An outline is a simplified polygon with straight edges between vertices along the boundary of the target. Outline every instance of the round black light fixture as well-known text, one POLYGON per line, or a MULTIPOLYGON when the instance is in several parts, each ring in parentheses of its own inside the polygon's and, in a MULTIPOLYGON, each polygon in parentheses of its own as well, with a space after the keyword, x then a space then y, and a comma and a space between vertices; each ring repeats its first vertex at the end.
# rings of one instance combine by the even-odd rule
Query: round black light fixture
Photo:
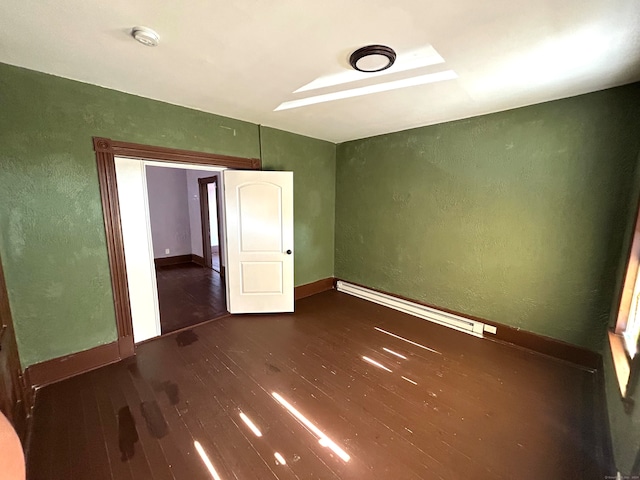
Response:
POLYGON ((396 54, 394 50, 387 46, 381 45, 370 45, 358 49, 351 54, 349 60, 350 65, 356 70, 369 73, 381 71, 387 69, 393 65, 396 58, 396 54))

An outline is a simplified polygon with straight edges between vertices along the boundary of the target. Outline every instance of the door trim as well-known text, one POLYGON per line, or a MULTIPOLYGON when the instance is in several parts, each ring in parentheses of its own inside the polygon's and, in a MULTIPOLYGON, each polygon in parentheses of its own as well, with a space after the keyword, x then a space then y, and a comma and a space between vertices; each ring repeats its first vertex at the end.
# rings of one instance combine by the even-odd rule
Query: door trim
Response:
POLYGON ((0 402, 0 414, 4 413, 15 429, 22 441, 26 440, 28 431, 30 427, 30 418, 34 400, 33 393, 25 381, 24 374, 21 364, 9 300, 7 288, 1 258, 0 259, 0 355, 5 356, 4 365, 6 371, 0 372, 2 376, 7 375, 8 379, 4 378, 0 380, 0 384, 9 386, 9 390, 3 393, 0 402))
POLYGON ((236 157, 118 141, 101 137, 93 137, 93 145, 96 156, 97 169, 104 220, 106 238, 117 329, 119 358, 124 358, 134 355, 135 349, 124 249, 115 167, 115 156, 200 165, 219 166, 242 170, 261 170, 261 159, 236 157))
POLYGON ((210 176, 212 177, 198 178, 201 221, 203 248, 203 255, 205 266, 212 269, 212 258, 211 249, 209 207, 208 184, 216 184, 216 212, 218 244, 220 261, 220 275, 222 276, 222 260, 220 256, 221 239, 221 220, 220 197, 220 185, 218 180, 219 176, 210 176))

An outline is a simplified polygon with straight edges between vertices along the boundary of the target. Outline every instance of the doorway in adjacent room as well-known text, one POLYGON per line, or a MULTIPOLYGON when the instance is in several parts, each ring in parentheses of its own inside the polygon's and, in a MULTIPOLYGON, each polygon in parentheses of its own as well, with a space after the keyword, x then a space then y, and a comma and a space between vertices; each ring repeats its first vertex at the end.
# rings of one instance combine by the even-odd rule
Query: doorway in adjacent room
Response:
POLYGON ((224 271, 222 263, 222 253, 223 243, 221 239, 222 224, 219 189, 219 174, 207 177, 198 179, 202 234, 204 263, 208 267, 219 273, 224 281, 224 271))
POLYGON ((218 172, 148 165, 145 169, 151 234, 157 286, 159 315, 162 334, 171 332, 228 314, 223 279, 220 272, 223 264, 220 260, 220 228, 218 211, 218 172))
POLYGON ((120 350, 123 356, 131 356, 137 343, 233 313, 294 312, 293 249, 293 172, 260 172, 257 160, 173 150, 94 138, 107 238, 120 350), (225 279, 205 262, 204 256, 211 256, 211 239, 204 241, 202 233, 202 212, 206 212, 211 225, 213 208, 200 209, 199 178, 216 177, 216 209, 222 213, 217 217, 221 271, 225 279), (112 150, 125 151, 127 156, 116 155, 112 150))

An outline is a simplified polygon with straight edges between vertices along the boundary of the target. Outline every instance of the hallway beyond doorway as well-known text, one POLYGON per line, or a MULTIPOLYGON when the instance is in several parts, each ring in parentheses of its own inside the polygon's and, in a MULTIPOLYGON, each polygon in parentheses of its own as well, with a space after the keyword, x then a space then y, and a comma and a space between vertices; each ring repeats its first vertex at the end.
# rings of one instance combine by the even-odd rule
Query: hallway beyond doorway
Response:
POLYGON ((158 267, 156 271, 161 328, 163 334, 171 332, 228 314, 226 306, 225 289, 220 274, 213 270, 198 265, 194 263, 184 263, 162 267, 158 267))
POLYGON ((211 246, 211 247, 212 269, 219 273, 220 273, 220 256, 219 245, 211 246))

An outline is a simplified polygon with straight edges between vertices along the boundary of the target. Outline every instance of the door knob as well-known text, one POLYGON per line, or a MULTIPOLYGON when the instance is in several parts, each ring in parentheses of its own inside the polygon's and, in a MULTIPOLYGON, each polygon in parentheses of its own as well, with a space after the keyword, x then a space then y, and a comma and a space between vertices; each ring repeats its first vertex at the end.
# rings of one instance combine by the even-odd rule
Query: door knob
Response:
POLYGON ((291 255, 292 254, 292 250, 288 249, 286 252, 287 255, 291 255))

